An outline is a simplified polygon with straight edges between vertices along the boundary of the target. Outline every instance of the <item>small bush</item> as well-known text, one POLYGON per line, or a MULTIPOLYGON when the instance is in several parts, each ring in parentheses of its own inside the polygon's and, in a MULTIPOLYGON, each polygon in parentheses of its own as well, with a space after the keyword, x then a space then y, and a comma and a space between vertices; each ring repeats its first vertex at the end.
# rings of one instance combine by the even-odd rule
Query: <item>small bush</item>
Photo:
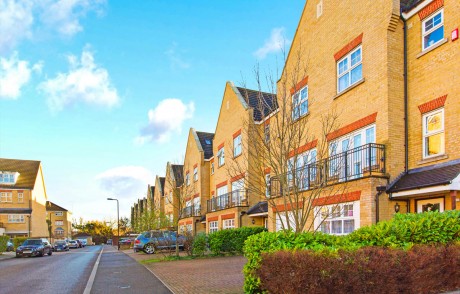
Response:
POLYGON ((204 256, 205 253, 207 248, 207 237, 205 233, 198 233, 195 237, 193 241, 192 250, 192 254, 195 256, 204 256))
POLYGON ((188 256, 191 256, 193 251, 194 238, 195 238, 192 233, 193 232, 187 231, 184 234, 185 239, 184 242, 184 247, 183 247, 185 252, 186 252, 188 256))
POLYGON ((15 249, 23 244, 24 241, 28 239, 28 237, 15 237, 14 239, 13 237, 13 241, 14 247, 15 249))
POLYGON ((7 243, 10 238, 9 236, 0 236, 0 255, 3 252, 5 252, 7 248, 7 243))
POLYGON ((209 243, 210 249, 213 253, 217 255, 225 253, 238 254, 243 254, 243 249, 245 240, 250 236, 256 234, 266 231, 265 227, 242 227, 242 228, 222 230, 213 233, 209 235, 209 243))
POLYGON ((415 246, 415 247, 408 251, 379 247, 367 247, 357 250, 340 250, 335 254, 325 254, 309 250, 293 251, 281 251, 269 254, 263 254, 261 266, 255 271, 260 280, 260 290, 272 293, 437 293, 460 289, 460 245, 436 246, 415 246))

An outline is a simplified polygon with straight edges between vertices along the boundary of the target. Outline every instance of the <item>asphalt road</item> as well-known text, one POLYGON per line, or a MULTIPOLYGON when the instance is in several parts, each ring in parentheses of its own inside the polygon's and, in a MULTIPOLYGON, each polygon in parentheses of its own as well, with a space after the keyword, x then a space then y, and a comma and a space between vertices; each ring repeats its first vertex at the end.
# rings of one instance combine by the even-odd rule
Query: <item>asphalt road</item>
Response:
POLYGON ((37 257, 15 258, 0 261, 0 290, 1 294, 14 293, 83 293, 95 262, 101 249, 101 246, 86 246, 88 247, 77 249, 72 249, 68 252, 53 252, 52 256, 37 257))

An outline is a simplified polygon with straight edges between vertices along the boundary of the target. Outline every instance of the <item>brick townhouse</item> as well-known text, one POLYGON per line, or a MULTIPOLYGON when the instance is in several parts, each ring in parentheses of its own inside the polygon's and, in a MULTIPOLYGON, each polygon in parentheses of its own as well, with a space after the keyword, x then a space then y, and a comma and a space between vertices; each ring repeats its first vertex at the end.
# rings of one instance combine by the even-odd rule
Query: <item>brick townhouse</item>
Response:
POLYGON ((72 239, 72 213, 66 209, 50 201, 46 201, 46 207, 47 219, 49 220, 51 227, 51 242, 58 240, 72 239))

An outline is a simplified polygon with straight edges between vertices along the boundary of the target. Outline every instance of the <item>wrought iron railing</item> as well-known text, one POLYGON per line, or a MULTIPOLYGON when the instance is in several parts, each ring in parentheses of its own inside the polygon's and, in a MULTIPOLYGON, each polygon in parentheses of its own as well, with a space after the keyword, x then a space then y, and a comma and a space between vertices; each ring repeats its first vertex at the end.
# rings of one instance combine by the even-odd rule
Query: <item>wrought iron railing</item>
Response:
POLYGON ((315 162, 300 167, 278 177, 272 177, 270 181, 270 195, 273 197, 279 196, 282 190, 282 182, 286 183, 290 189, 295 189, 301 191, 348 181, 366 177, 381 177, 385 176, 386 167, 385 152, 385 145, 370 143, 343 152, 315 162))
POLYGON ((218 196, 211 199, 207 201, 207 210, 208 212, 221 210, 229 208, 234 207, 248 206, 247 196, 246 194, 246 190, 242 189, 240 190, 236 190, 229 193, 218 196))
POLYGON ((193 205, 186 207, 183 209, 182 210, 181 218, 185 218, 195 216, 201 216, 201 206, 199 205, 193 205))

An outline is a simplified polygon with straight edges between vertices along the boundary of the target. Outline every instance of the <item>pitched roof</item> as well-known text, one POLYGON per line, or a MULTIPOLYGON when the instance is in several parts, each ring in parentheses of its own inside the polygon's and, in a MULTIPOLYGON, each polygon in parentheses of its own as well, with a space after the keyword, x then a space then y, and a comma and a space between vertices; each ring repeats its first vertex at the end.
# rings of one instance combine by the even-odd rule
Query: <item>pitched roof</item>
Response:
POLYGON ((386 191, 390 193, 428 187, 450 184, 454 179, 460 175, 460 159, 425 167, 409 170, 408 173, 403 175, 394 181, 386 191))
POLYGON ((0 158, 0 171, 16 172, 20 173, 16 183, 13 185, 11 185, 0 183, 0 188, 12 188, 33 189, 35 184, 36 179, 38 174, 40 165, 40 161, 29 160, 25 160, 9 159, 0 158))
POLYGON ((176 182, 176 187, 180 187, 183 183, 184 179, 183 174, 183 165, 178 165, 172 164, 171 167, 173 172, 174 178, 176 182))
POLYGON ((211 158, 213 155, 213 141, 214 135, 213 133, 201 132, 197 131, 196 133, 199 139, 201 145, 204 151, 204 158, 207 159, 211 158))
POLYGON ((274 94, 258 91, 240 87, 236 87, 249 106, 254 109, 253 117, 255 121, 260 121, 269 116, 270 114, 278 109, 277 100, 276 95, 274 94))
POLYGON ((268 202, 266 201, 262 201, 260 202, 259 202, 253 206, 247 211, 247 215, 259 214, 263 213, 267 213, 268 211, 268 202))
POLYGON ((422 0, 400 0, 400 8, 402 12, 406 12, 410 10, 422 2, 424 1, 422 0))
POLYGON ((68 210, 62 207, 61 207, 50 201, 47 201, 46 204, 46 210, 49 211, 68 211, 68 210))

